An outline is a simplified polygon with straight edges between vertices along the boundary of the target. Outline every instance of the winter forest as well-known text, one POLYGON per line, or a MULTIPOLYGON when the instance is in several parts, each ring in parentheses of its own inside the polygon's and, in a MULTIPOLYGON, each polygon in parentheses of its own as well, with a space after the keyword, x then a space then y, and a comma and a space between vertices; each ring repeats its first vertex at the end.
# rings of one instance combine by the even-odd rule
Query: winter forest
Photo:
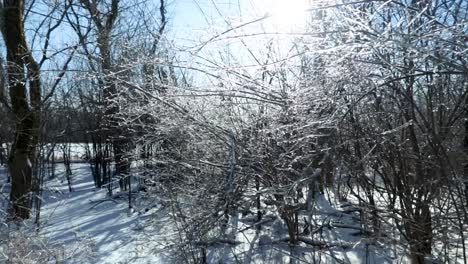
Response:
POLYGON ((0 263, 371 263, 458 263, 468 264, 468 0, 0 0, 0 263))

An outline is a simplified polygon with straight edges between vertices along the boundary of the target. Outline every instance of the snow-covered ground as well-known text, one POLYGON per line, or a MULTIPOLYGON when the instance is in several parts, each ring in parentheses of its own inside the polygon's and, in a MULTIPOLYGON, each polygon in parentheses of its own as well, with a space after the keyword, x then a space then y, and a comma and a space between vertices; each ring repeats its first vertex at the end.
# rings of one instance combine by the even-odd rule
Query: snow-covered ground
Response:
MULTIPOLYGON (((33 223, 34 217, 19 227, 10 222, 0 226, 0 232, 16 233, 13 243, 11 237, 6 239, 10 247, 20 247, 25 243, 30 243, 17 253, 19 258, 12 260, 6 245, 0 245, 0 263, 10 258, 10 263, 44 263, 44 259, 51 263, 178 263, 170 254, 177 254, 172 246, 179 238, 169 215, 157 201, 141 197, 131 210, 128 206, 128 195, 116 189, 113 196, 109 197, 105 189, 95 189, 88 163, 72 163, 72 181, 73 191, 69 193, 62 163, 58 164, 56 178, 47 180, 44 187, 43 200, 39 228, 33 223), (34 262, 34 253, 41 251, 40 255, 54 255, 34 262)), ((338 203, 333 197, 333 193, 328 193, 317 198, 314 203, 312 222, 309 228, 311 235, 303 235, 304 241, 291 248, 286 241, 287 233, 283 220, 272 210, 263 217, 261 230, 255 227, 255 215, 239 213, 230 219, 220 240, 208 245, 206 258, 208 263, 314 263, 317 259, 325 263, 408 263, 399 244, 366 236, 363 232, 359 215, 351 203, 338 203)), ((0 166, 0 217, 4 217, 8 199, 9 185, 6 181, 6 169, 0 166)), ((397 233, 387 235, 398 240, 397 233)), ((308 216, 304 214, 300 216, 301 222, 308 216)), ((462 258, 455 261, 461 263, 462 258)))
MULTIPOLYGON (((154 214, 154 210, 143 213, 134 210, 130 211, 126 199, 120 195, 116 195, 111 198, 107 196, 105 189, 97 190, 94 186, 88 163, 73 163, 72 168, 73 192, 69 192, 66 180, 61 176, 62 166, 58 167, 57 177, 46 182, 43 197, 44 202, 41 211, 39 235, 48 241, 48 247, 61 249, 61 261, 68 263, 160 263, 159 258, 152 253, 157 245, 151 245, 151 241, 157 241, 158 232, 154 225, 148 226, 143 223, 149 214, 154 214), (149 234, 154 239, 148 240, 149 234)), ((33 226, 32 220, 25 224, 33 226)), ((7 195, 4 190, 1 195, 7 195)))
MULTIPOLYGON (((126 193, 116 193, 112 198, 108 197, 105 189, 99 190, 95 188, 88 163, 72 163, 72 178, 73 192, 69 192, 66 180, 63 175, 63 165, 58 165, 57 178, 45 181, 39 231, 39 235, 47 241, 47 246, 59 252, 59 260, 66 263, 165 263, 169 261, 159 249, 165 246, 166 237, 175 232, 169 227, 171 222, 163 212, 158 215, 158 205, 149 205, 150 208, 135 208, 129 211, 126 193)), ((285 263, 296 260, 306 262, 321 255, 326 259, 344 259, 349 263, 360 263, 364 258, 360 238, 355 229, 344 229, 326 228, 316 234, 319 236, 333 237, 337 248, 311 251, 311 248, 304 245, 292 249, 283 241, 287 234, 282 221, 279 217, 272 215, 265 217, 266 221, 261 230, 249 227, 254 224, 252 215, 242 217, 240 213, 231 223, 226 232, 231 240, 240 242, 237 246, 218 244, 214 244, 208 249, 207 258, 210 263, 237 263, 285 263)), ((318 201, 320 212, 317 221, 330 221, 331 224, 340 222, 349 225, 357 224, 351 215, 342 215, 324 201, 318 201)), ((369 260, 374 263, 383 263, 392 261, 385 254, 378 254, 379 250, 370 250, 369 260)), ((30 220, 25 224, 30 227, 35 226, 30 220)), ((2 167, 4 187, 5 171, 2 167)), ((7 197, 6 188, 1 194, 7 197)))

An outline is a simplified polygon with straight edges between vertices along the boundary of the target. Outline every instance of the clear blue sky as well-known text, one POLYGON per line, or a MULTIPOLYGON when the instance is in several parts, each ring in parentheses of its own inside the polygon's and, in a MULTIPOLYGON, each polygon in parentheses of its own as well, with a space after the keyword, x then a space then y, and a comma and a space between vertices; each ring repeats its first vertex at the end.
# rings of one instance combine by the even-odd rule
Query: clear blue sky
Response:
MULTIPOLYGON (((287 19, 290 23, 294 23, 296 19, 300 19, 304 12, 301 14, 300 10, 295 10, 294 8, 304 9, 305 4, 312 0, 171 0, 169 7, 169 17, 171 20, 171 33, 178 39, 199 40, 200 36, 205 35, 211 31, 222 31, 229 28, 225 20, 232 21, 235 26, 259 18, 268 14, 273 15, 272 17, 264 21, 264 27, 276 23, 283 24, 287 19), (281 16, 275 13, 281 12, 281 16)), ((247 28, 255 27, 259 29, 259 23, 252 25, 247 28)), ((283 26, 282 30, 286 30, 283 26)))
POLYGON ((251 0, 172 0, 170 3, 169 12, 169 16, 171 20, 171 34, 179 39, 197 40, 206 33, 207 29, 222 28, 227 26, 223 19, 233 19, 238 20, 246 16, 246 7, 251 4, 251 0), (220 13, 224 16, 222 17, 218 14, 220 13))

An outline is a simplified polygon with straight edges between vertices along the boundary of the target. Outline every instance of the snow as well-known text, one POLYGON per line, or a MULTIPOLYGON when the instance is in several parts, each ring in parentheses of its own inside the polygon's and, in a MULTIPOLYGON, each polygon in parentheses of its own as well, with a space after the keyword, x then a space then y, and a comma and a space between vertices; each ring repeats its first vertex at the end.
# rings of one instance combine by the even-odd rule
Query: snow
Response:
MULTIPOLYGON (((66 263, 160 263, 159 257, 151 253, 151 246, 142 248, 141 243, 149 241, 141 241, 141 232, 149 230, 141 228, 141 220, 145 216, 128 210, 128 203, 124 200, 116 198, 110 199, 107 195, 105 190, 96 190, 93 181, 88 164, 82 163, 72 163, 73 179, 73 192, 68 192, 67 182, 62 175, 64 170, 63 166, 58 166, 58 177, 46 182, 43 197, 43 205, 41 213, 40 235, 45 236, 52 247, 57 246, 63 247, 67 251, 66 263)), ((156 231, 151 231, 155 235, 156 231)))
MULTIPOLYGON (((142 197, 136 198, 146 202, 135 203, 131 210, 128 206, 128 195, 115 189, 113 197, 109 197, 105 189, 95 189, 89 166, 85 163, 72 163, 72 179, 73 191, 69 193, 63 164, 58 164, 56 178, 45 181, 39 231, 35 232, 35 226, 32 219, 27 221, 22 228, 16 229, 19 234, 15 245, 26 239, 35 245, 39 243, 47 245, 47 250, 59 256, 60 263, 179 263, 171 255, 174 251, 169 250, 179 238, 169 213, 155 200, 146 200, 142 197)), ((260 230, 255 227, 255 215, 249 214, 235 213, 219 236, 207 246, 207 263, 312 263, 319 258, 324 263, 408 263, 398 243, 390 244, 385 241, 366 236, 362 231, 359 216, 352 202, 338 202, 332 190, 328 190, 325 194, 314 198, 312 213, 302 211, 299 216, 300 220, 310 217, 310 230, 314 235, 303 236, 302 241, 293 248, 285 240, 288 236, 284 223, 272 206, 262 205, 267 212, 263 218, 260 230), (307 243, 319 243, 314 246, 307 243)), ((5 182, 6 169, 0 166, 0 209, 7 207, 9 184, 5 182)), ((0 264, 7 249, 0 244, 0 264)), ((398 240, 396 232, 390 236, 398 240)))

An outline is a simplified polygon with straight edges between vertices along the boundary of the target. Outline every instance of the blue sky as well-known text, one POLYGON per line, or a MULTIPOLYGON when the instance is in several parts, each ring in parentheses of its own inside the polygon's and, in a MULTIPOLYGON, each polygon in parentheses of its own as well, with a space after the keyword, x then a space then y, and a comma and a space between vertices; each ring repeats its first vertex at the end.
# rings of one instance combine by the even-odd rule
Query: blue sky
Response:
POLYGON ((236 19, 241 19, 243 15, 246 16, 246 11, 244 10, 251 0, 197 0, 171 0, 169 15, 171 22, 170 34, 177 39, 184 40, 192 40, 196 41, 200 39, 209 28, 211 30, 217 27, 222 27, 226 26, 224 20, 225 18, 236 19), (224 16, 222 17, 219 15, 218 10, 224 16), (239 4, 241 7, 239 10, 239 4))
MULTIPOLYGON (((193 40, 199 40, 199 38, 207 33, 218 30, 222 31, 229 27, 226 22, 226 20, 232 21, 235 26, 264 16, 268 13, 271 17, 263 21, 263 27, 276 25, 275 31, 279 30, 277 25, 282 24, 280 30, 284 31, 291 24, 296 24, 304 15, 303 9, 305 5, 309 0, 171 0, 169 10, 169 16, 171 20, 171 33, 176 39, 193 40)), ((259 29, 258 24, 247 27, 251 29, 253 27, 259 29)))
MULTIPOLYGON (((300 17, 298 10, 290 9, 307 0, 169 0, 167 16, 170 22, 167 31, 167 39, 179 47, 197 47, 228 29, 262 17, 268 14, 273 16, 260 22, 254 23, 223 35, 208 43, 198 55, 207 59, 212 59, 216 60, 223 56, 229 57, 228 53, 236 53, 232 60, 233 64, 241 65, 254 64, 246 47, 259 56, 271 37, 259 36, 238 38, 246 34, 279 31, 272 27, 278 17, 280 18, 279 25, 286 20, 293 21, 295 17, 300 17), (282 18, 274 13, 279 10, 287 16, 282 18)), ((76 44, 76 36, 65 23, 53 33, 50 48, 50 54, 67 46, 76 44)), ((42 49, 43 37, 34 38, 37 26, 42 19, 42 15, 33 15, 28 18, 26 27, 29 43, 35 38, 35 45, 31 45, 38 60, 42 55, 42 49)), ((47 8, 42 3, 50 0, 37 1, 34 11, 41 13, 47 13, 47 8)), ((60 58, 57 65, 49 65, 56 69, 61 67, 60 58)), ((155 5, 159 4, 159 0, 152 0, 148 2, 155 5)), ((58 60, 53 60, 45 64, 55 64, 58 60)), ((290 42, 292 37, 282 36, 290 42)))

